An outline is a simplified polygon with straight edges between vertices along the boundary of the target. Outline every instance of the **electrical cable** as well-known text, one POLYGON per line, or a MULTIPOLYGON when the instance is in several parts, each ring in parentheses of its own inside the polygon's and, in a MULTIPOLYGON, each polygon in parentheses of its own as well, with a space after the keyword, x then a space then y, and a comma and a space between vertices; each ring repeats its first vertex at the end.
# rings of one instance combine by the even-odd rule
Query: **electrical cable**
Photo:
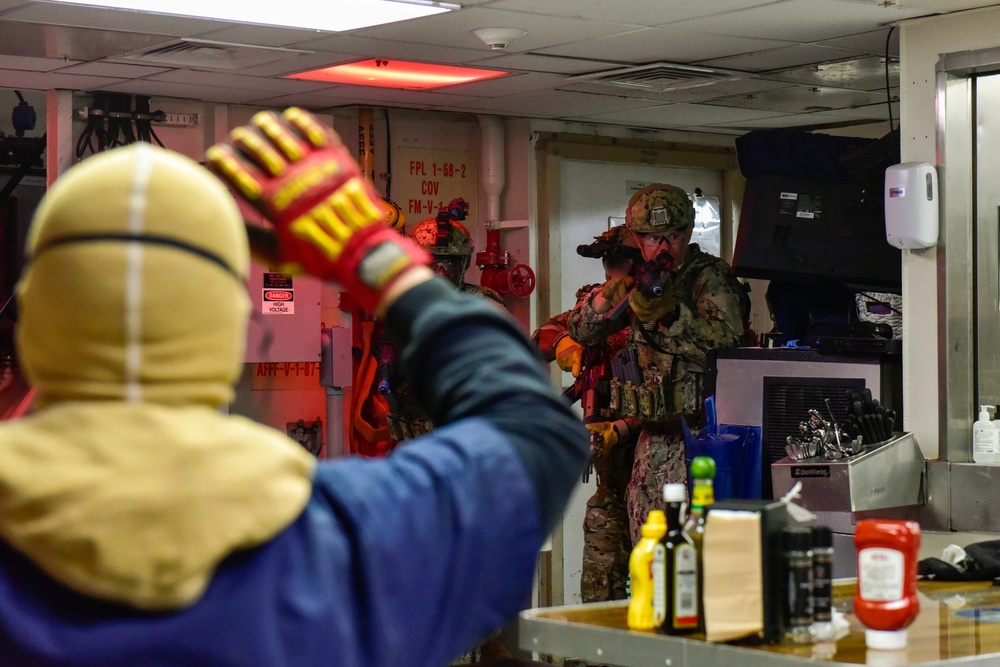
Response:
POLYGON ((391 200, 392 165, 391 160, 391 138, 389 116, 388 108, 385 112, 386 147, 386 186, 385 195, 386 199, 391 200))
POLYGON ((113 148, 127 145, 140 141, 148 143, 154 142, 161 147, 166 147, 152 128, 152 121, 165 119, 165 114, 159 110, 153 113, 150 109, 150 98, 146 96, 135 96, 133 109, 133 97, 129 95, 100 93, 95 93, 92 107, 88 110, 87 123, 76 142, 76 157, 81 160, 88 151, 95 154, 113 148))
POLYGON ((165 148, 164 144, 156 134, 154 130, 153 131, 152 126, 150 123, 149 130, 150 135, 155 142, 161 147, 165 148))
POLYGON ((894 129, 893 124, 892 103, 890 89, 889 62, 889 56, 890 40, 895 27, 896 26, 890 27, 890 28, 886 38, 884 63, 885 65, 885 82, 890 131, 890 132, 894 129))

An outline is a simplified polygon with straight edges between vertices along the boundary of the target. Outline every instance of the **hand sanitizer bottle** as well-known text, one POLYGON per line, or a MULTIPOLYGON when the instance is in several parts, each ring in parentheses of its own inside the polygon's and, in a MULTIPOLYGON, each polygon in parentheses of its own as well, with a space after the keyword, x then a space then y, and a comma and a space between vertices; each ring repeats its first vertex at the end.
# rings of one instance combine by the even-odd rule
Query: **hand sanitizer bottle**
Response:
POLYGON ((977 463, 1000 463, 1000 431, 990 417, 989 406, 983 405, 980 409, 979 418, 973 425, 973 460, 977 463))

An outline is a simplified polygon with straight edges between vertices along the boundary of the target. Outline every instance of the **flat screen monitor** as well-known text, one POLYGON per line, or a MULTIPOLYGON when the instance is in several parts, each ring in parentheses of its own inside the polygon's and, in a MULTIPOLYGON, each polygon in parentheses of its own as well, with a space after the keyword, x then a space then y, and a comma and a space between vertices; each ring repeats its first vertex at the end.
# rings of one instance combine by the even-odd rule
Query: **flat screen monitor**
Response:
POLYGON ((732 264, 736 274, 741 277, 841 285, 852 289, 897 292, 901 289, 901 251, 887 244, 885 233, 884 208, 881 184, 828 183, 776 174, 765 174, 747 178, 732 264))

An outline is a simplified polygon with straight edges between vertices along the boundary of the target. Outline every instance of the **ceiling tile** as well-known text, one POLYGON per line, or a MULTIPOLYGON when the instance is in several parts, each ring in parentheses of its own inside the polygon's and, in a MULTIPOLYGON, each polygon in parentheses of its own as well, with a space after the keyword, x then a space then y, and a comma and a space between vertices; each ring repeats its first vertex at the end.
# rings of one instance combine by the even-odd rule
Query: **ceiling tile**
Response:
POLYGON ((607 121, 634 123, 643 126, 662 128, 700 126, 711 125, 716 123, 733 122, 780 115, 772 112, 750 109, 728 108, 702 104, 677 104, 602 113, 573 114, 570 119, 596 122, 607 121))
POLYGON ((751 6, 769 4, 775 0, 713 0, 709 2, 702 0, 631 0, 627 3, 616 0, 588 0, 584 3, 577 0, 546 0, 542 2, 535 0, 501 0, 491 4, 491 8, 538 14, 631 24, 639 26, 656 26, 684 19, 722 13, 751 6))
POLYGON ((562 90, 619 96, 660 102, 681 103, 697 102, 743 94, 749 94, 786 87, 791 84, 774 81, 769 81, 753 77, 717 81, 709 85, 661 91, 636 87, 615 86, 590 80, 568 80, 558 87, 562 90))
POLYGON ((3 60, 3 67, 9 70, 48 71, 56 70, 73 64, 80 61, 53 59, 55 58, 40 58, 11 55, 4 55, 3 60))
POLYGON ((803 44, 734 56, 702 61, 698 64, 752 72, 763 72, 783 68, 855 58, 866 55, 862 52, 808 44, 803 44))
POLYGON ((232 88, 245 88, 254 89, 263 93, 277 93, 288 94, 313 90, 329 84, 319 82, 280 78, 262 78, 222 72, 168 70, 162 73, 147 77, 148 81, 166 82, 182 84, 187 83, 197 86, 232 88))
POLYGON ((729 37, 722 39, 690 31, 670 28, 645 28, 622 34, 572 42, 553 47, 535 50, 539 53, 611 61, 623 63, 639 63, 659 61, 690 63, 740 53, 752 52, 789 45, 787 41, 749 37, 729 37))
POLYGON ((376 39, 351 35, 337 34, 308 40, 291 45, 295 48, 318 52, 327 52, 351 55, 343 62, 371 58, 396 59, 444 64, 462 64, 471 60, 480 58, 489 53, 483 45, 479 48, 455 48, 446 45, 440 46, 435 45, 421 46, 390 40, 376 39))
POLYGON ((148 35, 55 26, 0 20, 0 54, 44 58, 80 60, 93 60, 135 49, 147 47, 162 42, 164 38, 158 35, 148 35))
POLYGON ((195 85, 190 83, 180 83, 142 79, 120 82, 102 87, 98 90, 109 92, 119 92, 137 95, 160 96, 181 99, 210 101, 215 103, 246 104, 260 95, 259 91, 250 89, 195 85))
POLYGON ((997 2, 986 0, 895 0, 908 7, 923 9, 935 12, 946 13, 990 6, 995 6, 997 2))
POLYGON ((434 92, 449 95, 454 94, 481 97, 493 97, 511 95, 518 95, 528 92, 550 89, 557 86, 567 78, 558 74, 522 73, 496 79, 452 85, 434 89, 434 92))
POLYGON ((874 55, 884 56, 886 52, 886 43, 888 39, 888 48, 890 57, 899 57, 899 30, 887 27, 883 29, 833 39, 818 41, 817 44, 865 52, 874 55))
POLYGON ((620 63, 615 62, 567 57, 534 53, 516 53, 500 55, 488 55, 488 53, 503 53, 501 52, 488 52, 482 59, 470 60, 467 64, 494 68, 553 73, 576 74, 620 67, 620 63))
POLYGON ((140 78, 168 71, 169 68, 99 61, 63 67, 58 71, 62 74, 79 74, 83 75, 133 79, 140 78))
POLYGON ((532 51, 563 43, 596 38, 634 30, 636 26, 604 21, 587 21, 568 18, 519 13, 482 8, 470 8, 405 22, 357 30, 354 35, 406 43, 418 43, 434 45, 445 44, 453 47, 483 50, 487 48, 471 31, 482 28, 519 28, 528 32, 509 47, 510 52, 532 51), (435 26, 433 31, 420 30, 420 25, 425 22, 435 26))
POLYGON ((830 88, 796 85, 775 90, 771 90, 744 96, 716 99, 712 103, 716 105, 758 109, 778 112, 803 113, 846 109, 880 103, 885 98, 876 93, 830 88))
POLYGON ((848 0, 782 0, 770 4, 728 13, 681 21, 671 24, 671 28, 681 28, 703 33, 744 37, 766 38, 806 43, 869 31, 874 26, 924 15, 929 11, 869 2, 861 3, 848 0))
POLYGON ((318 53, 306 53, 296 54, 289 58, 233 70, 246 75, 263 77, 274 76, 281 76, 330 66, 347 62, 353 62, 362 58, 355 54, 322 52, 318 53))
POLYGON ((782 128, 795 129, 808 129, 820 127, 857 123, 857 119, 853 119, 835 112, 818 112, 803 114, 790 114, 772 117, 718 124, 714 126, 720 129, 727 127, 738 128, 743 131, 749 131, 755 129, 778 129, 782 128))
POLYGON ((244 24, 236 24, 209 31, 198 36, 202 38, 236 43, 275 47, 284 47, 321 36, 331 34, 323 31, 268 26, 265 30, 259 26, 244 24))
POLYGON ((121 80, 111 78, 74 75, 67 75, 51 72, 34 72, 0 69, 0 87, 16 89, 21 88, 41 91, 59 89, 68 90, 87 91, 97 89, 121 80))
POLYGON ((532 92, 521 95, 477 100, 469 104, 449 105, 453 108, 460 108, 467 111, 499 113, 517 116, 525 114, 526 110, 531 109, 531 116, 550 118, 564 117, 572 111, 588 114, 615 111, 646 106, 660 106, 656 103, 605 95, 598 95, 557 90, 550 92, 532 92))
POLYGON ((318 108, 349 105, 362 106, 373 105, 424 109, 476 101, 475 97, 448 96, 422 91, 405 91, 389 89, 375 89, 364 93, 364 102, 359 104, 358 86, 331 86, 327 89, 310 91, 293 95, 255 98, 254 103, 279 108, 294 104, 300 104, 309 108, 318 108))
POLYGON ((874 56, 835 62, 826 62, 807 66, 769 72, 760 75, 768 80, 795 83, 814 86, 830 87, 869 91, 877 91, 884 90, 888 79, 890 88, 898 87, 899 75, 899 62, 890 61, 887 68, 883 58, 874 56))

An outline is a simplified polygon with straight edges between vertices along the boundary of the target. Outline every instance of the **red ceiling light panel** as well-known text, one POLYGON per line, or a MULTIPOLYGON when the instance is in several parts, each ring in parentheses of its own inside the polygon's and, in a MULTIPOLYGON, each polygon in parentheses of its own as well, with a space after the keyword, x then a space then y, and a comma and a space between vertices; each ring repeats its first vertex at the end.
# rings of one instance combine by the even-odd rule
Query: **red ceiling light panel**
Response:
POLYGON ((372 59, 288 75, 287 78, 311 80, 342 84, 374 86, 408 89, 428 89, 507 76, 509 72, 393 60, 372 59))

